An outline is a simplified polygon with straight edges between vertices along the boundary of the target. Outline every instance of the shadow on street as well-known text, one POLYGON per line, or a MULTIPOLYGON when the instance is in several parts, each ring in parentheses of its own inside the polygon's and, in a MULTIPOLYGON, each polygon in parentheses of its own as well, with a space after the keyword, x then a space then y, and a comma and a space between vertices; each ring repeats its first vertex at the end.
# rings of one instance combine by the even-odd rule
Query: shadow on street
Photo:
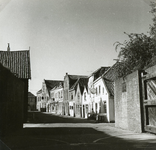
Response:
POLYGON ((90 120, 83 118, 78 118, 67 116, 61 115, 57 115, 50 113, 34 112, 28 112, 28 123, 93 123, 97 122, 94 120, 90 120))
MULTIPOLYGON (((9 136, 3 138, 2 141, 12 150, 81 150, 111 150, 131 150, 135 149, 154 150, 156 146, 155 140, 146 141, 140 140, 125 139, 122 137, 114 136, 109 134, 113 127, 108 128, 108 124, 102 131, 98 130, 98 127, 100 127, 100 124, 96 124, 95 121, 85 119, 71 118, 72 117, 66 118, 50 114, 37 112, 29 112, 29 121, 30 125, 22 129, 10 134, 9 136), (54 127, 53 124, 58 125, 63 125, 60 127, 54 127), (70 127, 68 126, 70 123, 76 127, 70 127), (29 126, 33 125, 33 127, 29 126), (85 127, 81 125, 87 126, 85 127)), ((101 124, 102 126, 105 124, 101 124)), ((131 134, 127 135, 128 136, 131 134)))

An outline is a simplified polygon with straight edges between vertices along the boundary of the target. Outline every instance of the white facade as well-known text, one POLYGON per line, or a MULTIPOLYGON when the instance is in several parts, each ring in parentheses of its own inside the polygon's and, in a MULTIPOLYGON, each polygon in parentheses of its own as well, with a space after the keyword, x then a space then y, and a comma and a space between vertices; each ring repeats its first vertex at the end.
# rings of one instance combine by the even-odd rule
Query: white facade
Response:
POLYGON ((38 91, 36 95, 37 95, 36 106, 36 107, 39 112, 41 107, 42 109, 42 102, 41 104, 42 94, 42 90, 41 90, 39 91, 38 91))
POLYGON ((69 112, 70 116, 76 117, 75 116, 75 90, 73 89, 74 90, 70 90, 69 93, 69 112))
POLYGON ((92 104, 93 112, 102 116, 106 116, 107 121, 106 119, 105 121, 109 122, 114 121, 114 98, 110 96, 110 94, 105 83, 104 79, 102 79, 102 77, 97 78, 94 82, 93 80, 94 80, 93 76, 91 76, 89 81, 90 81, 89 85, 90 89, 89 91, 90 99, 92 104))
POLYGON ((50 107, 49 112, 54 112, 54 113, 62 115, 64 109, 63 106, 64 108, 63 103, 63 88, 61 84, 60 86, 56 87, 55 87, 51 90, 50 91, 50 99, 48 103, 49 103, 49 109, 50 107))
POLYGON ((75 97, 75 116, 78 117, 82 117, 82 97, 79 84, 77 86, 75 97))
POLYGON ((85 86, 84 89, 82 96, 82 116, 83 118, 87 118, 88 113, 91 112, 92 104, 90 98, 90 94, 89 96, 88 91, 85 86))

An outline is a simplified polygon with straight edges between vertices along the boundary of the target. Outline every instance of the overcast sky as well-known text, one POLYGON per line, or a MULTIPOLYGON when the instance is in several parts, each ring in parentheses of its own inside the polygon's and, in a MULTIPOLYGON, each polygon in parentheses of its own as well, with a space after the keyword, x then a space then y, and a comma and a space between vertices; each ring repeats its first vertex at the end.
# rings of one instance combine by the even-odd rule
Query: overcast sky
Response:
POLYGON ((56 80, 63 80, 66 72, 70 74, 85 75, 89 75, 94 71, 102 66, 112 66, 115 62, 113 59, 117 58, 118 53, 113 45, 117 41, 122 42, 128 38, 123 32, 132 33, 145 33, 146 35, 149 28, 149 24, 152 24, 152 17, 150 12, 149 0, 4 0, 0 0, 0 50, 7 50, 7 43, 10 43, 11 50, 28 50, 30 45, 32 79, 30 81, 30 91, 35 94, 39 89, 40 91, 43 79, 56 80))

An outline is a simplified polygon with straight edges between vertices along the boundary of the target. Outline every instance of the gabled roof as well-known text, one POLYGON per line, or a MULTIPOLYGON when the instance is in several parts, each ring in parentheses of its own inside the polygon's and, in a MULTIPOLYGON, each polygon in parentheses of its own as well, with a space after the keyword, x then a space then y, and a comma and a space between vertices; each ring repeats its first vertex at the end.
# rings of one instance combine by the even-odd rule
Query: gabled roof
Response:
POLYGON ((28 97, 37 97, 35 95, 30 92, 28 92, 28 97))
POLYGON ((109 92, 111 96, 114 96, 114 82, 118 77, 119 79, 119 74, 118 69, 119 71, 120 63, 118 62, 116 62, 113 66, 108 69, 102 76, 102 78, 104 81, 109 92))
POLYGON ((61 83, 58 84, 53 88, 50 90, 54 90, 52 91, 63 88, 63 82, 59 82, 61 83))
POLYGON ((109 92, 110 96, 114 96, 114 81, 112 81, 107 79, 103 79, 107 88, 108 92, 109 92))
POLYGON ((90 76, 93 76, 94 74, 94 81, 107 71, 110 67, 100 67, 100 68, 93 72, 90 76))
POLYGON ((118 71, 120 66, 120 62, 116 62, 113 66, 108 69, 102 76, 102 77, 112 81, 115 81, 119 76, 119 75, 118 71))
POLYGON ((61 82, 62 85, 63 83, 63 81, 59 80, 44 80, 47 88, 48 92, 51 92, 49 91, 55 87, 55 86, 59 86, 61 82))
POLYGON ((42 93, 42 89, 41 89, 36 93, 38 94, 42 93))
POLYGON ((69 88, 71 88, 75 83, 78 79, 83 78, 88 78, 88 76, 80 75, 68 75, 69 79, 69 88))
POLYGON ((19 78, 26 79, 31 79, 31 75, 30 62, 30 54, 29 50, 24 50, 26 51, 0 51, 0 63, 5 67, 6 67, 14 74, 19 78))
POLYGON ((71 90, 77 90, 78 85, 78 83, 80 88, 81 94, 82 94, 84 90, 85 86, 87 91, 88 89, 88 78, 80 78, 78 79, 77 80, 70 89, 71 90))

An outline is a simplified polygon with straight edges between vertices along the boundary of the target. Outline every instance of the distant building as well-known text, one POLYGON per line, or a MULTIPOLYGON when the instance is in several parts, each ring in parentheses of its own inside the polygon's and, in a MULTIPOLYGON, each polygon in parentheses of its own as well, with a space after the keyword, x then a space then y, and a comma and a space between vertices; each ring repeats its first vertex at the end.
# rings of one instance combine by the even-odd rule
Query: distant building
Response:
POLYGON ((83 93, 87 86, 88 82, 88 78, 86 77, 80 77, 82 78, 78 78, 74 85, 69 89, 69 107, 70 115, 73 116, 77 117, 81 117, 85 118, 85 109, 83 104, 82 106, 83 93))
POLYGON ((30 62, 30 52, 29 50, 17 51, 10 51, 10 47, 8 43, 8 46, 7 51, 0 51, 0 62, 3 66, 7 68, 17 77, 21 80, 23 81, 24 85, 24 100, 23 105, 24 111, 23 113, 24 117, 23 121, 26 122, 27 120, 28 101, 28 80, 31 79, 31 75, 30 62))
POLYGON ((30 92, 28 92, 28 110, 31 111, 35 111, 36 109, 36 96, 34 95, 30 92))
POLYGON ((37 96, 36 107, 38 111, 41 111, 42 105, 41 101, 42 97, 42 89, 40 89, 36 94, 37 96))
POLYGON ((73 103, 74 105, 74 103, 70 101, 69 91, 72 86, 76 83, 79 78, 87 78, 87 76, 75 75, 69 75, 67 72, 64 78, 64 101, 63 99, 64 107, 64 115, 70 115, 70 106, 71 108, 74 108, 73 103), (70 104, 70 105, 69 107, 69 102, 70 104))
POLYGON ((49 108, 49 112, 53 112, 57 114, 61 114, 62 115, 64 111, 63 102, 63 82, 58 83, 51 91, 50 89, 50 99, 48 101, 49 108))
POLYGON ((42 96, 41 99, 42 100, 38 102, 38 105, 40 105, 40 111, 44 111, 49 112, 51 108, 50 107, 50 102, 51 98, 50 95, 50 91, 56 86, 61 83, 63 84, 63 81, 57 80, 45 80, 45 78, 42 84, 42 90, 39 92, 37 92, 38 97, 42 96))

